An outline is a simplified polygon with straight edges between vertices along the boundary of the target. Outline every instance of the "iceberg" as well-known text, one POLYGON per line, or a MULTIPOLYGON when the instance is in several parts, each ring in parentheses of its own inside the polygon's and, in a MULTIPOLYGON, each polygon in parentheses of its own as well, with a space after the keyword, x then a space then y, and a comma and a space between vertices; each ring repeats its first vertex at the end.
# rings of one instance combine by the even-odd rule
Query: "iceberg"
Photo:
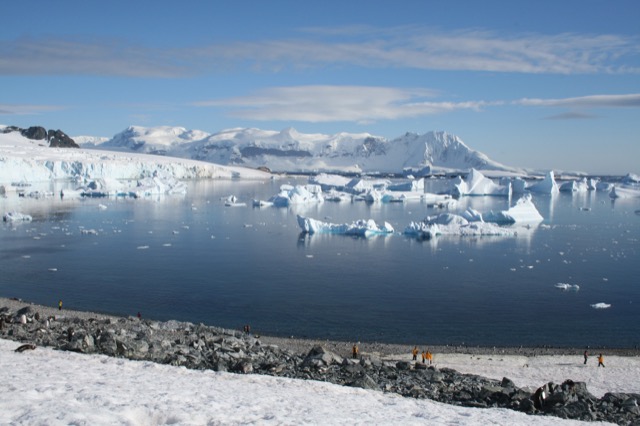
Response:
POLYGON ((501 196, 511 196, 511 186, 510 182, 505 186, 497 185, 490 179, 486 177, 480 172, 475 169, 472 169, 464 180, 459 176, 454 183, 454 187, 451 191, 452 195, 457 197, 462 196, 482 196, 486 195, 501 196))
POLYGON ((414 180, 407 180, 409 181, 393 184, 388 186, 388 190, 392 191, 411 192, 424 192, 424 178, 414 180))
POLYGON ((482 219, 486 222, 492 222, 502 224, 529 223, 537 223, 543 221, 544 219, 540 214, 533 203, 531 194, 526 194, 517 200, 514 206, 505 211, 501 211, 496 213, 490 212, 482 215, 482 219))
POLYGON ((280 186, 280 192, 268 200, 270 202, 275 206, 284 207, 292 205, 309 204, 316 204, 324 202, 324 198, 322 195, 322 190, 320 186, 313 184, 292 186, 292 185, 287 184, 280 186))
POLYGON ((310 234, 321 233, 346 235, 361 236, 368 237, 378 235, 388 235, 394 233, 394 229, 388 222, 384 222, 381 226, 371 219, 367 220, 358 220, 349 224, 335 224, 321 221, 297 215, 297 220, 302 232, 310 234))
POLYGON ((547 194, 555 194, 559 192, 559 187, 555 181, 554 172, 550 170, 546 175, 544 179, 540 182, 531 185, 526 189, 531 192, 547 194))
POLYGON ((28 222, 32 221, 32 216, 25 214, 17 212, 8 212, 3 215, 3 221, 6 222, 14 223, 21 222, 28 222))
POLYGON ((601 182, 596 183, 596 191, 607 192, 611 192, 612 187, 613 189, 613 184, 610 182, 605 182, 599 181, 601 182))
POLYGON ((309 178, 309 183, 312 184, 320 185, 323 191, 328 191, 334 189, 344 189, 349 183, 352 179, 339 175, 323 173, 318 174, 309 178))
POLYGON ((404 230, 404 235, 415 237, 422 239, 430 239, 440 235, 457 236, 514 236, 518 233, 514 230, 501 227, 495 224, 482 222, 469 222, 461 216, 446 213, 432 218, 427 218, 421 222, 411 222, 404 230))
POLYGON ((616 199, 617 198, 636 198, 640 197, 640 189, 632 188, 631 187, 613 186, 609 194, 610 198, 616 199))
POLYGON ((589 189, 589 183, 585 177, 583 180, 577 181, 573 180, 565 182, 559 186, 559 192, 587 192, 589 189))
POLYGON ((601 303, 591 304, 590 306, 595 309, 607 309, 611 307, 611 304, 603 303, 605 302, 599 302, 601 303))

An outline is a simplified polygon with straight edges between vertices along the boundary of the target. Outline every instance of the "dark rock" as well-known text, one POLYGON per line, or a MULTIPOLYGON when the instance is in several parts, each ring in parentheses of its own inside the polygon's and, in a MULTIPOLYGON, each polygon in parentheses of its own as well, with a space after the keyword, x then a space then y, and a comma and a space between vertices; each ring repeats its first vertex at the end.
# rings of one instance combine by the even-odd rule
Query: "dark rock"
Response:
POLYGON ((47 131, 45 128, 39 126, 35 126, 20 130, 21 135, 29 139, 34 140, 42 140, 47 139, 47 131))
POLYGON ((78 146, 73 139, 60 130, 48 130, 47 135, 50 147, 75 148, 79 148, 79 144, 78 146))

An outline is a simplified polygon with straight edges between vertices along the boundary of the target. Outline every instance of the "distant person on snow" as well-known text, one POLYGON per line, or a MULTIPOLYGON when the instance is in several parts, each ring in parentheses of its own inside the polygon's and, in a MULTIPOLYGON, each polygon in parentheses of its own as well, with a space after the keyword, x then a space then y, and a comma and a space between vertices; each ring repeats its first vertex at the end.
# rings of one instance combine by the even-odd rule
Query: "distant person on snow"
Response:
POLYGON ((598 367, 602 366, 603 368, 605 367, 604 362, 604 358, 602 354, 599 354, 598 359, 598 367))
POLYGON ((588 357, 588 353, 586 349, 584 352, 584 364, 588 363, 587 362, 588 357))
POLYGON ((432 364, 433 356, 431 352, 427 350, 426 355, 426 357, 428 361, 429 365, 431 365, 432 364))
POLYGON ((414 346, 413 350, 412 351, 412 358, 415 362, 417 360, 417 356, 418 352, 417 346, 414 346))

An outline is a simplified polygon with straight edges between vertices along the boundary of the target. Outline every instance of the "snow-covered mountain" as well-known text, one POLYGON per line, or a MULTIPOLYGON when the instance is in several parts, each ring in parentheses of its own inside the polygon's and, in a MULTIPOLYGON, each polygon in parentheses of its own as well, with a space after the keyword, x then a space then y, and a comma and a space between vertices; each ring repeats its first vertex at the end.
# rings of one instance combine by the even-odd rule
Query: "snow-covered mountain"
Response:
POLYGON ((433 171, 478 169, 522 173, 522 170, 501 164, 490 159, 484 154, 470 148, 457 136, 443 132, 430 132, 423 134, 407 133, 392 140, 365 133, 356 134, 340 133, 331 135, 298 133, 294 128, 275 131, 246 128, 229 129, 212 134, 197 130, 166 126, 149 128, 133 126, 104 142, 79 140, 82 147, 155 154, 187 158, 227 165, 239 165, 251 167, 265 167, 275 172, 333 172, 400 173, 407 170, 418 171, 428 167, 433 171))

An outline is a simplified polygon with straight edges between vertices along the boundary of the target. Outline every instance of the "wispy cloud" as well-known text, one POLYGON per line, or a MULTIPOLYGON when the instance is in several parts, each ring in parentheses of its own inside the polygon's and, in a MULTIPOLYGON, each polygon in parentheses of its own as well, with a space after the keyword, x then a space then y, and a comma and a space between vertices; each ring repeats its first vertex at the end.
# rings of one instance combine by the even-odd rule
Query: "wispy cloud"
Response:
POLYGON ((47 112, 56 111, 60 110, 65 109, 65 107, 52 105, 35 105, 13 104, 0 104, 0 115, 35 115, 47 112))
POLYGON ((580 111, 570 111, 546 117, 559 120, 597 118, 585 110, 601 108, 627 108, 640 107, 640 94, 600 95, 555 99, 522 99, 513 101, 497 100, 439 101, 441 94, 432 90, 417 88, 412 89, 364 86, 294 86, 263 89, 247 96, 196 102, 191 105, 202 107, 213 107, 225 110, 229 116, 243 119, 265 121, 271 120, 315 122, 336 122, 345 121, 363 123, 426 116, 463 110, 480 111, 486 108, 508 105, 517 105, 529 107, 566 108, 580 111))
POLYGON ((479 109, 486 104, 482 102, 435 102, 427 100, 435 95, 433 91, 422 89, 402 89, 383 87, 357 86, 297 86, 287 87, 269 88, 248 96, 198 102, 193 105, 225 108, 230 110, 229 115, 239 118, 257 120, 271 120, 315 122, 348 121, 363 123, 428 115, 462 109, 479 109))
POLYGON ((558 107, 583 108, 617 108, 640 107, 640 94, 622 94, 620 95, 593 95, 580 97, 576 97, 556 99, 531 99, 527 98, 519 100, 514 103, 527 106, 558 107))
POLYGON ((193 64, 186 64, 178 51, 166 51, 145 46, 134 46, 124 40, 110 40, 76 36, 70 37, 22 38, 11 41, 0 41, 0 75, 87 75, 133 77, 173 77, 184 76, 192 71, 193 64))
POLYGON ((278 39, 223 43, 162 49, 134 44, 127 40, 100 39, 81 36, 63 37, 22 38, 0 42, 0 75, 24 75, 63 74, 138 77, 176 77, 238 69, 277 71, 310 67, 349 66, 372 68, 566 74, 621 73, 639 73, 640 37, 616 35, 564 34, 500 34, 495 32, 478 30, 440 31, 415 26, 380 28, 354 26, 306 29, 293 39, 278 39))
POLYGON ((594 119, 598 116, 591 114, 579 112, 567 112, 545 117, 545 119, 550 120, 575 120, 594 119))

